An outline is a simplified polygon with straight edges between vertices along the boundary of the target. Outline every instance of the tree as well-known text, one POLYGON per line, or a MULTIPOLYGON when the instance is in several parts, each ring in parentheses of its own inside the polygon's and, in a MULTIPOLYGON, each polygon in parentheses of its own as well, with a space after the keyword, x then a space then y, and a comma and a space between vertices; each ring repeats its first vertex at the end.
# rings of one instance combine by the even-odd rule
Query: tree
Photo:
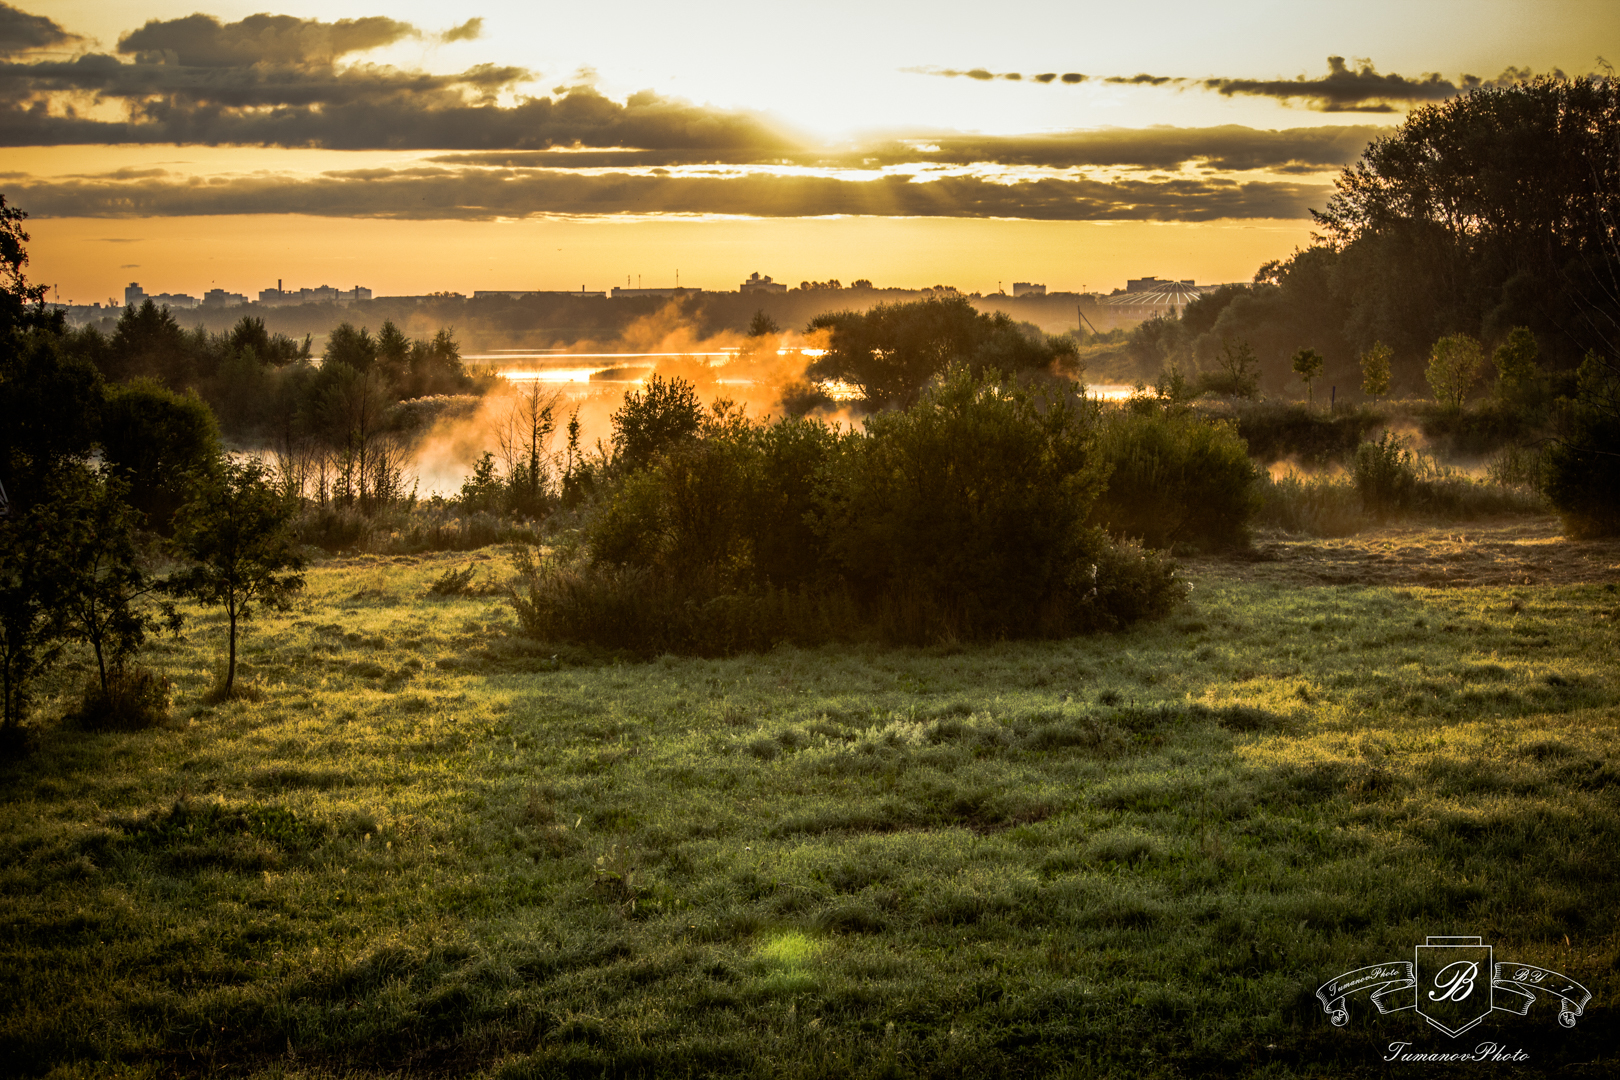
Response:
POLYGON ((514 510, 536 518, 544 512, 551 458, 547 443, 555 428, 554 412, 561 397, 559 392, 546 394, 536 381, 517 389, 515 399, 499 437, 500 449, 507 466, 508 490, 514 510))
POLYGON ((1612 77, 1542 78, 1518 85, 1480 88, 1442 102, 1413 110, 1394 133, 1371 143, 1358 162, 1342 171, 1326 209, 1316 215, 1324 247, 1339 255, 1336 290, 1351 305, 1350 329, 1357 338, 1388 340, 1400 355, 1419 356, 1438 337, 1461 328, 1493 340, 1517 324, 1533 328, 1561 367, 1572 368, 1587 349, 1609 349, 1620 322, 1620 251, 1612 242, 1620 215, 1620 81, 1612 77))
POLYGON ((453 330, 447 327, 439 330, 431 341, 415 341, 410 354, 411 392, 418 395, 462 392, 467 379, 453 330))
POLYGON ((308 359, 310 354, 310 340, 307 336, 302 345, 282 334, 271 334, 260 317, 244 316, 225 337, 226 351, 231 354, 240 354, 251 349, 260 362, 278 368, 301 359, 308 359))
POLYGON ((63 533, 62 509, 55 499, 35 493, 38 498, 0 518, 0 689, 3 693, 3 717, 0 721, 0 734, 12 739, 29 711, 32 681, 52 664, 71 635, 67 611, 62 602, 73 568, 65 556, 58 538, 63 533))
MULTIPOLYGON (((66 483, 59 485, 55 499, 61 531, 55 537, 61 557, 70 569, 63 582, 60 600, 76 636, 90 645, 96 657, 100 686, 104 698, 110 695, 110 679, 117 676, 159 622, 154 613, 140 609, 140 600, 158 591, 162 584, 147 573, 135 540, 141 516, 126 500, 127 487, 117 475, 98 476, 80 465, 69 472, 66 483)), ((171 628, 179 630, 179 618, 171 604, 161 607, 171 628)))
POLYGON ((780 327, 762 308, 754 313, 747 331, 748 336, 752 338, 760 338, 780 333, 780 327))
POLYGON ((390 320, 384 322, 376 338, 375 347, 376 361, 391 381, 402 384, 409 375, 410 357, 412 341, 390 320))
POLYGON ((1218 370, 1211 372, 1205 372, 1200 375, 1197 386, 1200 392, 1214 393, 1221 396, 1253 399, 1259 396, 1259 366, 1254 351, 1246 342, 1228 340, 1223 343, 1222 351, 1217 358, 1218 370))
POLYGON ((1567 535, 1578 538, 1620 535, 1620 363, 1595 353, 1589 354, 1578 371, 1577 392, 1560 423, 1561 431, 1546 453, 1543 490, 1562 520, 1567 535))
POLYGON ((31 238, 21 227, 28 214, 17 207, 7 207, 4 195, 0 193, 0 337, 14 330, 37 324, 44 319, 43 301, 48 289, 43 285, 30 285, 23 271, 29 260, 26 245, 31 238))
POLYGON ((220 453, 220 433, 210 408, 194 392, 176 393, 149 379, 138 379, 128 384, 112 388, 103 407, 100 440, 106 464, 128 483, 128 501, 142 513, 146 528, 168 534, 175 511, 189 498, 189 487, 196 473, 207 469, 220 453))
POLYGON ((1425 376, 1438 401, 1452 412, 1460 412, 1467 395, 1479 378, 1485 361, 1483 351, 1478 341, 1466 334, 1454 334, 1439 339, 1433 346, 1425 376))
POLYGON ((1545 396, 1545 385, 1537 362, 1539 348, 1535 335, 1526 327, 1519 326, 1510 331, 1508 337, 1493 353, 1492 360, 1497 372, 1496 397, 1505 404, 1519 408, 1534 409, 1541 405, 1545 396))
POLYGON ((258 461, 236 462, 227 460, 201 480, 196 496, 176 514, 176 551, 194 564, 172 578, 172 587, 181 595, 191 596, 205 604, 224 606, 228 625, 228 662, 221 694, 226 699, 233 695, 239 621, 248 620, 259 604, 284 611, 303 584, 303 563, 290 527, 295 505, 274 487, 267 468, 258 461))
POLYGON ((1086 567, 1096 563, 1101 539, 1083 525, 1107 472, 1097 459, 1093 409, 1076 396, 1041 399, 993 374, 981 379, 958 364, 908 409, 884 411, 868 420, 865 437, 848 444, 846 460, 828 477, 826 533, 831 554, 856 592, 870 604, 892 604, 898 620, 915 624, 901 635, 915 639, 1032 636, 1066 630, 1086 567))
POLYGON ((160 307, 148 298, 140 307, 126 306, 115 328, 107 356, 106 376, 111 382, 145 377, 174 388, 182 388, 190 383, 195 373, 192 360, 193 342, 177 322, 167 306, 160 307))
POLYGON ((1391 362, 1392 350, 1381 342, 1376 343, 1361 354, 1360 365, 1363 377, 1362 390, 1375 400, 1389 393, 1391 386, 1391 362))
POLYGON ((1016 373, 1075 361, 1078 352, 1071 338, 1048 338, 1037 329, 1019 324, 1003 313, 988 315, 977 312, 966 298, 956 297, 878 306, 866 312, 846 311, 821 315, 810 321, 809 331, 828 331, 828 350, 808 366, 807 375, 814 380, 841 380, 859 388, 869 408, 901 406, 915 399, 924 386, 952 363, 966 364, 976 375, 991 370, 1016 373))
POLYGON ((323 355, 325 364, 341 364, 359 372, 369 372, 377 358, 377 342, 373 340, 366 328, 357 328, 345 321, 330 332, 323 355))
POLYGON ((1313 402, 1313 382, 1321 375, 1325 361, 1323 356, 1313 348, 1302 348, 1295 353, 1292 360, 1292 369, 1306 385, 1309 402, 1313 402))
POLYGON ((100 424, 104 390, 101 374, 90 364, 65 354, 58 337, 46 329, 31 328, 0 333, 0 480, 14 506, 28 505, 40 497, 50 475, 63 460, 87 461, 92 453, 100 424))
POLYGON ((701 425, 703 412, 693 385, 677 377, 667 381, 655 374, 648 378, 642 391, 628 391, 620 408, 612 416, 615 460, 631 470, 646 468, 671 447, 697 433, 701 425))

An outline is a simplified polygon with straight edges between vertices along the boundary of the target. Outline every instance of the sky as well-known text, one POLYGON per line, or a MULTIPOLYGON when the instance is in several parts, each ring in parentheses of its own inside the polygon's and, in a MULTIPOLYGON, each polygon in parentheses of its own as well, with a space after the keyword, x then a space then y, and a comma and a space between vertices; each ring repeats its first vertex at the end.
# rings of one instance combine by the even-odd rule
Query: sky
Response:
POLYGON ((880 285, 992 292, 1020 281, 1106 292, 1137 276, 1237 282, 1311 241, 1310 209, 1325 205, 1335 175, 1408 113, 1459 93, 1545 74, 1584 75, 1620 61, 1620 5, 1610 0, 1369 0, 1356 4, 1258 0, 1142 5, 1066 0, 1001 5, 938 3, 545 3, 300 2, 0 0, 0 193, 30 214, 31 280, 54 286, 62 302, 106 302, 134 280, 153 293, 359 284, 381 295, 642 285, 733 289, 752 271, 784 281, 867 278, 880 285))

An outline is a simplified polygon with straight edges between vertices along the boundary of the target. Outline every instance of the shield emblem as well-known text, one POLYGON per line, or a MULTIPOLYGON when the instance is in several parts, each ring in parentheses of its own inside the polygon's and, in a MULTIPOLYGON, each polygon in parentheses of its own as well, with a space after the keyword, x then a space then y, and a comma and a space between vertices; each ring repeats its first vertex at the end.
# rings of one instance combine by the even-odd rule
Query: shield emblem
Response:
POLYGON ((1476 936, 1429 936, 1423 945, 1416 946, 1415 972, 1416 980, 1416 1011, 1434 1027, 1452 1037, 1462 1034, 1483 1020, 1492 1010, 1493 949, 1476 936))

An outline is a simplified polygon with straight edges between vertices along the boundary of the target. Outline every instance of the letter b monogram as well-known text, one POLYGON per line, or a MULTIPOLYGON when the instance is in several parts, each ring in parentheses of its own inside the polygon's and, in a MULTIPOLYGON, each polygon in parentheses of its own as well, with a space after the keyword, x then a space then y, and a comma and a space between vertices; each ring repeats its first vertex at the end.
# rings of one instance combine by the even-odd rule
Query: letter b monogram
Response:
POLYGON ((1441 969, 1435 976, 1436 991, 1431 991, 1428 995, 1429 1000, 1437 1002, 1450 1001, 1461 1001, 1469 997, 1473 991, 1479 968, 1478 961, 1457 961, 1441 969))

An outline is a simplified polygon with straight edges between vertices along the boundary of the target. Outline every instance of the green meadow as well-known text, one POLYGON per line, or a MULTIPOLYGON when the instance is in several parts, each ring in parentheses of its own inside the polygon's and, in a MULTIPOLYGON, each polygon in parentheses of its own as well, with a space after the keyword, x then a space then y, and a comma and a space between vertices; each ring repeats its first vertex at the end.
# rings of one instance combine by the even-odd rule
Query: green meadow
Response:
MULTIPOLYGON (((1468 1065, 1461 1075, 1611 1076, 1620 1071, 1620 738, 1620 600, 1613 571, 1580 583, 1439 588, 1270 582, 1217 559, 1193 565, 1191 598, 1169 619, 1124 633, 1047 642, 919 649, 843 646, 714 660, 588 653, 524 639, 499 594, 435 598, 429 586, 468 556, 331 559, 313 568, 295 609, 247 624, 239 672, 255 699, 205 705, 225 648, 222 618, 194 609, 183 640, 160 640, 142 659, 174 681, 172 719, 154 730, 93 733, 62 719, 92 667, 72 653, 44 685, 30 754, 0 765, 0 1072, 23 1076, 956 1076, 1384 1076, 1389 1043, 1448 1052, 1490 1040, 1529 1055, 1515 1065, 1468 1065), (1342 971, 1401 959, 1431 934, 1480 934, 1499 958, 1562 971, 1594 994, 1575 1028, 1560 1027, 1552 997, 1452 1041, 1407 1012, 1381 1017, 1361 994, 1345 1027, 1331 1025, 1314 991, 1342 971)), ((509 574, 508 558, 489 548, 474 561, 481 584, 509 574)))

